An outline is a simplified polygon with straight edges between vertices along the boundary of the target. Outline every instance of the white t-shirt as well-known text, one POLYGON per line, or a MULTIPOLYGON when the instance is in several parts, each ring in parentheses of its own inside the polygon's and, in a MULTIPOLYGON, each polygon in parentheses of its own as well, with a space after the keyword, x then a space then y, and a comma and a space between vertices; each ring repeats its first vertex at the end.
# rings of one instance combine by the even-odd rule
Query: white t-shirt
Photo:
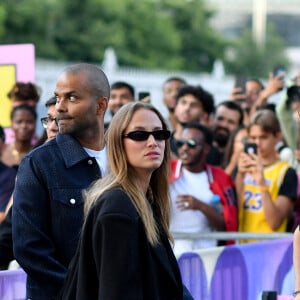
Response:
POLYGON ((95 158, 99 166, 101 173, 102 177, 104 176, 107 168, 107 155, 106 148, 105 146, 102 150, 98 151, 90 149, 84 147, 84 149, 89 156, 95 158))
MULTIPOLYGON (((182 176, 170 184, 171 208, 171 217, 170 228, 172 232, 196 233, 201 232, 209 232, 213 231, 209 224, 206 216, 201 211, 188 209, 181 211, 176 207, 176 199, 178 194, 186 195, 190 195, 208 204, 210 204, 213 194, 209 187, 209 183, 206 171, 198 173, 192 173, 185 169, 182 169, 182 176)), ((210 247, 216 246, 216 239, 206 240, 202 239, 196 240, 183 240, 175 239, 175 244, 174 251, 176 255, 195 249, 210 247)))

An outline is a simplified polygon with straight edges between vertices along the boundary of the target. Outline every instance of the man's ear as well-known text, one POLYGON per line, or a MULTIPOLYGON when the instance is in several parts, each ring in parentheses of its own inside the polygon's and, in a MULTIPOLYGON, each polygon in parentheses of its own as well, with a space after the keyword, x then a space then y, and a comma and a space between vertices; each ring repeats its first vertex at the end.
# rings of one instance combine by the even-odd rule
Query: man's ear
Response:
POLYGON ((97 114, 104 114, 107 108, 108 104, 108 98, 106 97, 99 97, 97 100, 97 114))

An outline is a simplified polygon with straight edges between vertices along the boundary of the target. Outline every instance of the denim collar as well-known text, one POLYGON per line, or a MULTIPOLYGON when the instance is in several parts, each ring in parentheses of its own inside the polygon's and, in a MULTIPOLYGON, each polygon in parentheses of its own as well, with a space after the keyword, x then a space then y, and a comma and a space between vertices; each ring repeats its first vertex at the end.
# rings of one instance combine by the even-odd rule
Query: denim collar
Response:
POLYGON ((82 146, 75 138, 68 134, 61 134, 59 133, 56 138, 57 145, 61 152, 65 163, 67 168, 71 167, 88 158, 89 158, 88 154, 85 151, 82 146))

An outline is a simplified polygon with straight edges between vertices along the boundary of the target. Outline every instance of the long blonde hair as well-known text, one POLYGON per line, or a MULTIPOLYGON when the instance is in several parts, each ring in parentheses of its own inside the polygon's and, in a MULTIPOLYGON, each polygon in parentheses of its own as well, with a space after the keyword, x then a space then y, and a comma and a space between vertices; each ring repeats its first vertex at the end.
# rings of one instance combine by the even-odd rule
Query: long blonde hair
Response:
POLYGON ((92 205, 104 192, 113 188, 119 186, 128 194, 137 210, 145 227, 147 238, 152 245, 159 243, 159 230, 154 215, 155 214, 170 240, 173 241, 172 237, 169 230, 170 212, 170 203, 168 183, 170 151, 170 146, 168 141, 165 142, 164 158, 160 167, 153 172, 151 178, 147 196, 145 196, 138 182, 133 168, 128 163, 124 148, 123 140, 122 136, 132 119, 135 112, 141 109, 152 111, 157 115, 161 122, 163 129, 168 129, 164 119, 158 110, 151 105, 143 102, 132 102, 123 106, 114 116, 106 133, 106 139, 108 162, 108 174, 103 178, 96 181, 86 192, 85 207, 85 213, 92 205))

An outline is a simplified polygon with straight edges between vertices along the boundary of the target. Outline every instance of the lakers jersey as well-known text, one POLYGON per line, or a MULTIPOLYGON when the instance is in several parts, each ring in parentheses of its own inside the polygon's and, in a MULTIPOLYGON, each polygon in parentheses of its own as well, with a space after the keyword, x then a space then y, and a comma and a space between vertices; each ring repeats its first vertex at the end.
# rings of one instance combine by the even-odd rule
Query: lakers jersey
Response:
MULTIPOLYGON (((276 231, 272 230, 265 217, 264 208, 263 210, 262 194, 260 190, 260 187, 249 173, 247 173, 244 178, 244 190, 243 201, 242 205, 239 209, 239 231, 244 232, 259 232, 263 233, 274 232, 285 232, 287 223, 287 218, 284 221, 276 231)), ((278 195, 279 190, 282 183, 287 170, 289 166, 287 162, 283 161, 278 161, 273 164, 265 167, 263 172, 266 184, 268 186, 268 190, 271 196, 272 201, 275 201, 278 195)))

